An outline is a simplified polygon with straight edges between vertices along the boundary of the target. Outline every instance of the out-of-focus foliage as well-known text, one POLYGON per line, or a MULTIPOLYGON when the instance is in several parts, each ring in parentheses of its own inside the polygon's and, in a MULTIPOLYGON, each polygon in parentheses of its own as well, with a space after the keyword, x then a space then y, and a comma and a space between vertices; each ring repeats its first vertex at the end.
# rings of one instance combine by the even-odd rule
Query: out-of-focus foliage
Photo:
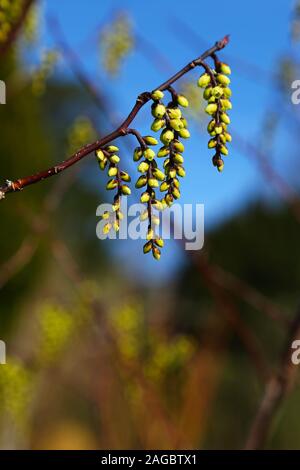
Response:
POLYGON ((105 27, 101 33, 100 39, 100 43, 102 54, 102 63, 106 72, 112 76, 117 76, 125 59, 132 50, 134 46, 134 40, 130 20, 126 14, 120 14, 109 24, 105 27))
POLYGON ((45 92, 47 79, 49 79, 53 73, 59 57, 58 51, 53 50, 49 50, 43 52, 39 66, 35 69, 32 75, 32 90, 33 94, 37 96, 41 96, 45 92))

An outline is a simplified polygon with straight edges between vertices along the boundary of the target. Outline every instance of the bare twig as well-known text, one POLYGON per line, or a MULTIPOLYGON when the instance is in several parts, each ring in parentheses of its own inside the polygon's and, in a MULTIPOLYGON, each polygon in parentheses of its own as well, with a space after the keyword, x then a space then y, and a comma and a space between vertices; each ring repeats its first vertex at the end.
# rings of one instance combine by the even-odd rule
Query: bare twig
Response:
MULTIPOLYGON (((5 184, 0 187, 0 199, 3 199, 7 193, 21 190, 27 186, 38 182, 64 171, 78 162, 91 153, 112 141, 120 137, 124 137, 127 133, 127 129, 143 106, 150 101, 152 95, 148 92, 143 92, 138 97, 135 104, 125 120, 121 124, 118 128, 109 134, 93 143, 86 145, 80 149, 68 159, 48 169, 29 176, 12 181, 7 180, 5 184)), ((229 43, 229 37, 225 36, 223 39, 215 43, 215 45, 206 51, 200 56, 188 64, 170 78, 155 88, 164 91, 171 85, 195 67, 201 65, 204 59, 209 57, 216 52, 224 48, 229 43)))
POLYGON ((291 361, 291 347, 294 340, 300 338, 300 307, 299 307, 290 328, 282 354, 278 371, 271 377, 266 386, 264 394, 258 410, 253 422, 245 447, 247 450, 256 449, 260 449, 264 447, 270 432, 271 426, 275 418, 282 403, 286 397, 291 391, 294 385, 298 366, 291 361))

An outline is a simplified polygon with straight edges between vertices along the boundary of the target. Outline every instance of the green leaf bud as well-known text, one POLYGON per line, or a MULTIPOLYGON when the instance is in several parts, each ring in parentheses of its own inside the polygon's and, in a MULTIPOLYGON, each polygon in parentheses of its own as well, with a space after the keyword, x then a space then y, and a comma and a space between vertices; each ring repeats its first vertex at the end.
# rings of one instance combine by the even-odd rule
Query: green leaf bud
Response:
POLYGON ((165 105, 157 103, 159 104, 156 104, 152 105, 152 113, 153 117, 160 119, 165 115, 166 111, 165 105))
POLYGON ((176 176, 176 169, 174 168, 170 168, 168 172, 168 176, 171 178, 175 178, 176 176))
POLYGON ((157 246, 162 247, 164 246, 164 240, 161 238, 158 238, 154 239, 154 242, 157 246))
POLYGON ((156 90, 152 92, 151 97, 152 99, 157 101, 161 100, 164 96, 164 93, 163 92, 159 90, 156 90))
POLYGON ((147 176, 143 175, 141 176, 140 176, 136 182, 135 187, 139 189, 140 188, 146 185, 147 183, 147 176))
POLYGON ((188 107, 189 105, 188 99, 183 95, 178 95, 177 97, 177 101, 180 106, 184 107, 188 107))
POLYGON ((102 171, 106 168, 107 163, 107 159, 105 157, 105 160, 99 162, 99 166, 102 171))
POLYGON ((227 142, 231 142, 232 140, 232 138, 231 133, 230 135, 227 131, 224 135, 225 135, 225 138, 227 142))
POLYGON ((221 86, 217 86, 212 89, 212 96, 213 96, 218 99, 222 97, 224 93, 223 88, 221 86))
POLYGON ((225 97, 228 98, 230 98, 232 96, 232 92, 230 88, 226 87, 227 88, 223 88, 223 92, 225 97))
POLYGON ((173 195, 169 193, 167 195, 166 193, 165 200, 168 207, 169 205, 169 207, 173 204, 174 200, 173 195))
POLYGON ((144 136, 143 139, 146 143, 147 145, 151 145, 154 146, 158 144, 157 138, 156 140, 154 137, 150 136, 144 136))
POLYGON ((176 178, 175 177, 172 181, 173 185, 177 188, 179 188, 180 187, 180 183, 178 179, 176 178))
POLYGON ((222 107, 224 110, 228 110, 232 109, 232 104, 229 100, 225 99, 222 99, 221 102, 222 107))
POLYGON ((197 83, 199 87, 204 88, 208 86, 206 85, 209 85, 211 81, 211 78, 209 74, 208 73, 204 73, 204 74, 200 76, 197 83))
POLYGON ((220 124, 220 126, 216 126, 214 130, 215 130, 216 135, 220 135, 223 131, 223 128, 220 124))
POLYGON ((99 162, 104 160, 106 158, 102 150, 100 149, 99 149, 95 151, 96 158, 97 158, 99 162))
POLYGON ((208 123, 207 130, 209 133, 213 131, 215 127, 216 123, 216 122, 214 119, 212 120, 208 123))
POLYGON ((205 88, 205 89, 203 93, 203 97, 205 100, 209 100, 212 94, 212 87, 209 87, 205 88))
POLYGON ((226 86, 230 84, 230 80, 226 75, 222 74, 217 74, 217 77, 216 78, 218 82, 219 83, 224 86, 226 86))
POLYGON ((181 118, 181 122, 184 128, 187 128, 188 126, 187 120, 185 118, 181 118))
POLYGON ((179 199, 180 197, 180 192, 175 186, 172 190, 172 195, 173 195, 175 199, 179 199))

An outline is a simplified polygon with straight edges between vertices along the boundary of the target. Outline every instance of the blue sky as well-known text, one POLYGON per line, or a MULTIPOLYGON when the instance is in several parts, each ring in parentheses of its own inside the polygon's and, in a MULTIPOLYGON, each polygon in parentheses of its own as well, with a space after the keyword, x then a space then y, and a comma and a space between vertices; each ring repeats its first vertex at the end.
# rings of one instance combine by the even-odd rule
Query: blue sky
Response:
MULTIPOLYGON (((100 24, 105 23, 113 11, 127 11, 133 21, 134 27, 138 34, 143 36, 166 55, 174 72, 202 52, 205 47, 195 41, 187 42, 180 28, 174 26, 173 21, 175 15, 188 25, 210 45, 227 33, 231 34, 231 42, 224 54, 225 60, 227 55, 245 60, 271 74, 278 57, 290 50, 289 32, 292 2, 285 0, 267 1, 255 0, 244 2, 240 0, 188 1, 153 0, 149 2, 133 0, 126 2, 114 0, 89 0, 76 2, 69 0, 49 0, 44 2, 47 13, 57 17, 71 46, 80 52, 80 46, 100 24)), ((187 144, 186 159, 187 176, 183 183, 182 194, 182 203, 194 203, 199 202, 205 204, 205 222, 208 227, 225 219, 265 191, 265 185, 256 165, 243 155, 232 149, 231 156, 226 159, 224 173, 218 174, 211 164, 212 152, 207 150, 207 137, 204 133, 200 134, 192 124, 192 137, 187 144)), ((99 66, 99 51, 91 45, 80 55, 85 69, 99 87, 104 86, 116 106, 117 115, 125 116, 135 99, 138 92, 152 89, 168 77, 168 72, 163 72, 137 51, 126 60, 120 76, 115 81, 106 76, 99 66)), ((259 76, 246 77, 239 69, 232 69, 233 108, 231 115, 233 127, 249 140, 255 139, 258 134, 265 111, 274 98, 272 83, 262 82, 259 76)), ((54 43, 45 26, 43 41, 47 46, 54 43)), ((143 133, 149 133, 145 124, 146 119, 144 115, 140 122, 143 133)), ((173 256, 171 250, 167 250, 166 267, 173 256)), ((67 68, 61 68, 61 73, 70 74, 67 68)), ((199 70, 194 76, 196 81, 199 70)))

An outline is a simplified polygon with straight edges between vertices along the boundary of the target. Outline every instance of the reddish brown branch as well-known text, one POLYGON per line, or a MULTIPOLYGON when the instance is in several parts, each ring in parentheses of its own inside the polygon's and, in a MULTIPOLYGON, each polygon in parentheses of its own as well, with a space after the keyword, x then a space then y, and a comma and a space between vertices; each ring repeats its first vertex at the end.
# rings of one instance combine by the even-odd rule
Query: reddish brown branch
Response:
POLYGON ((30 8, 34 2, 36 0, 25 0, 23 7, 18 19, 13 25, 9 33, 5 42, 0 45, 0 56, 6 54, 6 53, 17 38, 18 34, 22 27, 30 8))
MULTIPOLYGON (((116 130, 99 140, 83 147, 66 160, 48 169, 32 175, 12 181, 7 181, 4 185, 0 187, 0 199, 3 199, 7 193, 21 190, 25 187, 43 180, 61 172, 72 166, 95 150, 102 147, 112 141, 127 134, 128 128, 140 110, 146 103, 150 101, 151 97, 150 92, 144 92, 138 96, 135 104, 127 117, 116 130)), ((227 45, 229 39, 226 35, 221 41, 216 42, 216 44, 205 52, 200 56, 188 64, 166 81, 155 88, 165 92, 171 85, 195 67, 201 65, 204 60, 216 52, 222 49, 227 45)))
POLYGON ((271 426, 284 399, 292 389, 296 379, 297 367, 291 360, 292 345, 293 341, 300 338, 300 307, 299 307, 290 328, 286 343, 282 353, 278 372, 273 375, 267 383, 263 397, 256 415, 253 422, 245 448, 248 450, 260 449, 264 447, 270 432, 271 426))

